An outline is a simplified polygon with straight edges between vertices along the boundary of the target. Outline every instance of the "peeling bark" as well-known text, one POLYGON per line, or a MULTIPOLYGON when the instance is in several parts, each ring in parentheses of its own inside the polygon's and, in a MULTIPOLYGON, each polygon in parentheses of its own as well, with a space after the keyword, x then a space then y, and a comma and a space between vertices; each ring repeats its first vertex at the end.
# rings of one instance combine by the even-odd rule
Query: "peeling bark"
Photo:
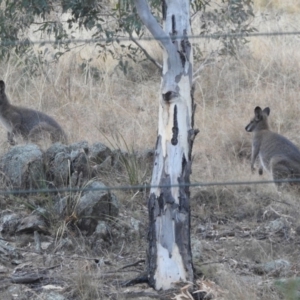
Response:
POLYGON ((135 0, 138 13, 144 23, 155 38, 159 40, 164 50, 164 58, 161 88, 161 96, 159 104, 159 115, 158 134, 152 178, 152 186, 148 202, 149 220, 149 227, 148 240, 149 244, 148 255, 148 276, 149 284, 156 289, 171 289, 176 281, 193 281, 193 270, 190 237, 190 193, 188 184, 190 183, 192 148, 194 139, 199 130, 193 130, 195 107, 193 100, 192 71, 193 61, 192 48, 187 36, 191 33, 189 15, 189 1, 169 0, 163 0, 163 30, 154 19, 145 0, 135 0))

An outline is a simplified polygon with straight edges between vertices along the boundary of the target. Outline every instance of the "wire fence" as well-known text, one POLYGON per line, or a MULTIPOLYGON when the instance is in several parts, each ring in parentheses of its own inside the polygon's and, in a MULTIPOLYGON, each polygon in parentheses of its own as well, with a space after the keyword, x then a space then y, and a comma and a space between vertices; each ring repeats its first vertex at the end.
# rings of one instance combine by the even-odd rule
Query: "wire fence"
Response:
MULTIPOLYGON (((40 45, 51 44, 57 45, 69 43, 86 43, 84 44, 97 43, 121 42, 132 41, 129 37, 120 37, 116 38, 111 37, 107 38, 101 38, 75 39, 41 40, 30 41, 28 40, 2 40, 0 43, 0 47, 40 44, 40 45)), ((188 38, 189 40, 200 39, 209 39, 232 38, 240 38, 263 37, 290 36, 295 36, 300 35, 300 31, 281 31, 277 32, 260 32, 238 33, 209 34, 201 35, 196 35, 176 36, 176 39, 184 39, 188 38)), ((169 39, 169 36, 163 37, 144 36, 139 38, 138 37, 138 41, 145 41, 162 40, 169 39)))
MULTIPOLYGON (((89 187, 87 186, 79 188, 70 187, 58 188, 30 189, 0 189, 0 195, 4 196, 13 195, 45 194, 62 193, 74 193, 98 191, 113 192, 111 191, 122 190, 124 191, 128 190, 132 191, 147 190, 158 188, 164 189, 167 188, 179 188, 184 187, 197 188, 195 187, 202 188, 216 186, 231 186, 254 185, 279 184, 286 183, 300 183, 300 178, 289 178, 291 179, 273 180, 245 181, 198 182, 181 184, 161 185, 152 185, 148 184, 116 186, 107 186, 95 188, 89 187)), ((84 43, 88 44, 92 43, 109 42, 131 41, 130 37, 125 37, 121 38, 99 38, 95 39, 91 38, 87 39, 73 39, 57 40, 15 41, 4 40, 0 41, 0 47, 40 44, 40 45, 51 44, 57 45, 67 43, 84 43)), ((177 36, 178 39, 183 38, 187 38, 191 40, 196 39, 209 39, 232 38, 232 37, 239 38, 264 37, 291 36, 300 36, 300 31, 279 31, 277 32, 262 32, 240 33, 232 33, 201 35, 177 36)), ((162 40, 170 37, 148 37, 144 36, 138 39, 141 40, 148 41, 157 40, 162 40)))
POLYGON ((288 179, 272 180, 248 181, 231 181, 209 182, 201 182, 189 183, 173 184, 151 185, 147 184, 135 185, 111 186, 96 187, 91 187, 87 186, 79 188, 72 187, 68 188, 67 187, 61 188, 55 188, 33 189, 14 189, 0 190, 0 195, 4 196, 7 195, 19 195, 38 194, 42 194, 46 193, 50 194, 55 193, 74 193, 99 191, 104 192, 111 192, 115 190, 132 191, 136 190, 137 191, 148 190, 158 188, 162 189, 175 188, 189 187, 193 188, 197 187, 202 188, 216 186, 234 186, 253 185, 276 184, 295 184, 300 183, 300 178, 292 178, 288 179))

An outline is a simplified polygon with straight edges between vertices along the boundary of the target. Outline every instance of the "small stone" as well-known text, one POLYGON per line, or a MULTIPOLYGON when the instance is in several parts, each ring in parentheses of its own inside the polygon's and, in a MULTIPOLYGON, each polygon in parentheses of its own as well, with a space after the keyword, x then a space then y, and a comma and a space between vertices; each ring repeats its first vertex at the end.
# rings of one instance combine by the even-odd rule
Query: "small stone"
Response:
POLYGON ((253 267, 254 271, 258 274, 262 275, 263 274, 271 274, 275 276, 283 275, 289 271, 291 267, 290 263, 286 260, 282 259, 277 259, 279 260, 276 260, 264 263, 259 264, 253 267))

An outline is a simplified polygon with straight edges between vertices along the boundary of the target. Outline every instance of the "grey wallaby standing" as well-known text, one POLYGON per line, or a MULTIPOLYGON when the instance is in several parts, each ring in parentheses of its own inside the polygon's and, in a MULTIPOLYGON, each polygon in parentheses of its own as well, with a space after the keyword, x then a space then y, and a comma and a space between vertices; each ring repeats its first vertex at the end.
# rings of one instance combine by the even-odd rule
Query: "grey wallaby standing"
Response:
POLYGON ((39 111, 22 107, 15 106, 10 103, 5 92, 5 84, 3 80, 0 80, 0 120, 8 132, 8 140, 11 145, 15 145, 16 143, 14 139, 14 135, 20 135, 27 141, 35 141, 40 138, 43 132, 48 132, 50 136, 52 142, 56 142, 60 141, 66 143, 67 141, 66 134, 58 123, 51 117, 39 111))
MULTIPOLYGON (((259 174, 261 175, 264 169, 272 174, 273 180, 277 180, 293 178, 300 178, 300 152, 296 145, 283 136, 271 131, 268 124, 268 119, 270 112, 270 108, 266 107, 263 111, 258 105, 254 110, 255 116, 245 128, 249 132, 253 132, 251 163, 251 170, 255 171, 254 165, 257 157, 259 156, 260 163, 259 174)), ((276 184, 280 187, 280 182, 276 184)))

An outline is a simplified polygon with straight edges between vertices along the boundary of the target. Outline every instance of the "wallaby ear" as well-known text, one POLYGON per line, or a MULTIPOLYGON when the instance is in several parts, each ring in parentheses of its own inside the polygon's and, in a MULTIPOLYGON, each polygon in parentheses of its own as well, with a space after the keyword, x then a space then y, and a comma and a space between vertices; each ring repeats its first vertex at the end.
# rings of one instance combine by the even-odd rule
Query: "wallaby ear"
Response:
POLYGON ((260 119, 262 113, 262 109, 258 106, 254 109, 255 117, 258 119, 260 119))
POLYGON ((267 108, 264 108, 263 113, 267 114, 269 117, 270 112, 270 108, 269 107, 265 107, 267 108))

